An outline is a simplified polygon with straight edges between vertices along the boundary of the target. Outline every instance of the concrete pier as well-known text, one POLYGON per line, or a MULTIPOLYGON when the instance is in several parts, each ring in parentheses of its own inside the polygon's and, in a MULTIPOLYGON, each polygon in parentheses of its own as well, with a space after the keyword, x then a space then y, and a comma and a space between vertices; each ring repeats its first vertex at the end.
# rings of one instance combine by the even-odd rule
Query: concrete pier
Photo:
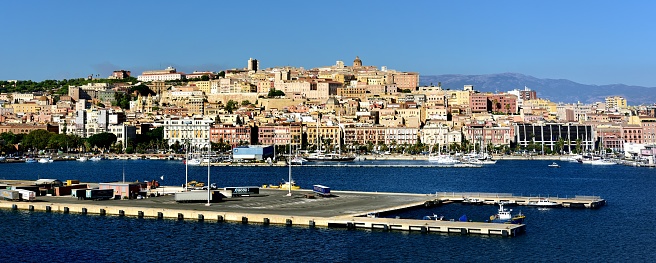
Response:
POLYGON ((529 202, 536 201, 543 199, 547 199, 556 203, 563 207, 580 208, 597 208, 606 204, 607 201, 598 196, 567 196, 563 197, 557 196, 521 196, 505 193, 494 193, 462 192, 439 192, 435 194, 436 199, 442 202, 447 201, 462 202, 469 198, 475 198, 480 200, 484 204, 496 204, 500 202, 509 202, 514 203, 517 205, 529 205, 529 202))
POLYGON ((363 215, 372 212, 391 212, 423 205, 435 201, 435 196, 424 194, 380 193, 340 191, 333 191, 334 197, 307 199, 304 194, 311 192, 306 190, 294 191, 293 197, 286 196, 287 191, 268 189, 261 189, 260 196, 231 198, 207 207, 202 203, 176 203, 171 195, 152 197, 140 200, 115 200, 97 201, 79 200, 69 197, 40 197, 34 202, 0 201, 0 208, 87 214, 114 216, 129 216, 143 218, 206 221, 225 221, 249 224, 275 224, 289 226, 318 227, 344 227, 350 229, 370 229, 448 233, 514 236, 524 232, 526 225, 520 225, 474 222, 463 222, 384 218, 369 218, 363 215))

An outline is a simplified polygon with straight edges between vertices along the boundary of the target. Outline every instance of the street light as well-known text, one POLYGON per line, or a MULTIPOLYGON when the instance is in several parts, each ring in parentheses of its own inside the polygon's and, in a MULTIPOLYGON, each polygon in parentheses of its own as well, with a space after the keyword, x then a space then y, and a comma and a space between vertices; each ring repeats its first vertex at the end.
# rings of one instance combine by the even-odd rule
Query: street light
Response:
MULTIPOLYGON (((210 153, 211 145, 212 144, 208 144, 207 159, 208 164, 207 165, 207 177, 208 175, 207 181, 208 199, 206 206, 211 206, 210 202, 211 198, 211 194, 210 187, 211 189, 210 178, 210 153)), ((209 143, 209 141, 207 142, 209 143)))

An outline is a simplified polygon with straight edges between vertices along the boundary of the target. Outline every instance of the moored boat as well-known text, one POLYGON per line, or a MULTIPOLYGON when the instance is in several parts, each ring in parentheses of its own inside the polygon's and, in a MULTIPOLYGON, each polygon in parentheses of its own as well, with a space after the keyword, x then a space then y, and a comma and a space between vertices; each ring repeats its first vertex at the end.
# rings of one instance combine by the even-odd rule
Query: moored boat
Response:
POLYGON ((521 212, 516 215, 511 215, 512 209, 508 210, 503 207, 503 204, 499 203, 499 209, 497 214, 495 215, 490 216, 490 222, 495 223, 517 224, 521 224, 524 222, 525 216, 521 212))
POLYGON ((99 156, 95 156, 88 159, 91 161, 99 161, 103 159, 99 156))
POLYGON ((282 180, 285 182, 278 185, 269 185, 268 188, 271 188, 285 190, 289 190, 291 186, 291 190, 296 190, 300 189, 300 186, 296 185, 295 181, 293 180, 291 180, 291 182, 282 180))
POLYGON ((37 163, 38 161, 36 159, 32 158, 26 158, 25 161, 25 163, 37 163))
POLYGON ((88 158, 84 156, 80 156, 80 157, 76 159, 77 161, 84 162, 88 160, 88 158))
POLYGON ((290 163, 296 165, 301 165, 309 160, 306 160, 306 159, 299 156, 297 156, 290 160, 290 163))
POLYGON ((615 165, 616 163, 609 159, 597 159, 589 162, 589 164, 594 165, 615 165))
POLYGON ((550 201, 546 198, 542 198, 538 200, 529 201, 527 204, 528 206, 545 207, 557 207, 561 205, 555 202, 551 201, 550 201))
POLYGON ((49 163, 53 162, 53 159, 51 158, 43 157, 45 158, 41 158, 37 161, 40 163, 49 163))
POLYGON ((430 162, 434 162, 438 164, 449 165, 457 164, 461 162, 449 155, 443 155, 439 154, 441 155, 435 155, 429 156, 428 161, 430 162))
POLYGON ((556 162, 552 162, 554 163, 548 165, 548 167, 559 168, 560 167, 559 164, 556 163, 556 162))
POLYGON ((325 161, 330 162, 344 162, 353 161, 355 160, 355 156, 349 156, 340 154, 328 153, 327 154, 321 153, 317 153, 309 155, 305 159, 308 161, 314 161, 321 162, 325 161))
POLYGON ((193 158, 185 161, 187 165, 191 165, 198 166, 201 164, 202 160, 197 158, 193 158))

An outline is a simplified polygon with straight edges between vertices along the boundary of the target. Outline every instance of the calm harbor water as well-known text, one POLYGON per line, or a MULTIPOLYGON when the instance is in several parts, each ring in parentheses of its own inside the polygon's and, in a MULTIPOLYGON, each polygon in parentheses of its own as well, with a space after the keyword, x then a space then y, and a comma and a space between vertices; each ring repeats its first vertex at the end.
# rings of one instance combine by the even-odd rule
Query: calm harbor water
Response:
MULTIPOLYGON (((547 168, 552 161, 501 161, 495 165, 478 168, 372 168, 350 167, 293 167, 293 177, 302 188, 309 188, 314 184, 324 184, 335 190, 426 193, 443 192, 491 192, 549 196, 597 195, 607 199, 608 205, 598 209, 541 209, 522 207, 513 208, 526 214, 527 234, 512 238, 373 231, 250 225, 223 223, 70 215, 51 213, 0 210, 0 231, 5 238, 0 261, 17 260, 24 262, 44 261, 59 262, 91 261, 108 262, 143 261, 187 262, 217 261, 223 258, 245 261, 318 261, 331 262, 383 260, 401 262, 432 260, 463 261, 650 261, 655 254, 652 250, 656 245, 653 221, 656 217, 656 208, 651 204, 656 183, 655 169, 618 166, 593 166, 561 162, 561 168, 547 168)), ((121 181, 124 168, 127 181, 158 179, 163 185, 182 185, 185 180, 185 167, 180 161, 106 160, 99 162, 57 162, 49 164, 0 164, 0 179, 36 179, 41 178, 74 179, 91 182, 121 181)), ((287 167, 211 167, 211 181, 221 186, 237 186, 275 184, 288 177, 287 167)), ((467 206, 455 204, 406 212, 397 215, 406 218, 420 218, 426 215, 439 214, 451 219, 464 214, 476 221, 483 221, 497 210, 492 206, 467 206)), ((207 167, 189 167, 189 180, 207 181, 207 167)), ((421 161, 376 161, 367 164, 428 164, 421 161)))

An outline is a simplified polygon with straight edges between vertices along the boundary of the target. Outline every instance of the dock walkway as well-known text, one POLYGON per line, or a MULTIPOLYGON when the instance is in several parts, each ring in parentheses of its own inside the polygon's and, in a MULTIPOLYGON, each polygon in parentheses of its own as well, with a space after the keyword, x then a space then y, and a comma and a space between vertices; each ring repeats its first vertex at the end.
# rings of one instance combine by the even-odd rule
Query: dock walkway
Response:
POLYGON ((79 200, 69 197, 38 197, 37 202, 0 201, 0 208, 19 210, 123 216, 143 218, 216 221, 220 222, 225 221, 243 223, 288 225, 312 227, 343 227, 349 229, 377 229, 385 231, 410 231, 511 236, 515 236, 524 232, 525 225, 486 223, 387 218, 369 218, 364 215, 373 212, 391 212, 424 205, 434 201, 436 196, 429 194, 383 193, 344 191, 333 191, 334 197, 309 199, 305 198, 305 193, 312 192, 308 190, 295 191, 292 197, 286 196, 287 191, 261 188, 260 195, 251 197, 227 198, 223 201, 206 206, 205 203, 175 203, 172 194, 138 200, 113 200, 99 201, 79 200))
POLYGON ((563 197, 555 196, 557 197, 549 196, 520 196, 507 193, 489 193, 467 192, 439 192, 435 194, 437 200, 442 202, 447 201, 461 202, 469 198, 475 198, 481 200, 483 204, 497 204, 501 202, 507 202, 514 203, 517 205, 529 205, 529 202, 536 201, 543 199, 547 199, 556 203, 563 207, 580 208, 597 208, 606 204, 607 201, 598 196, 578 196, 568 197, 570 196, 563 197))

